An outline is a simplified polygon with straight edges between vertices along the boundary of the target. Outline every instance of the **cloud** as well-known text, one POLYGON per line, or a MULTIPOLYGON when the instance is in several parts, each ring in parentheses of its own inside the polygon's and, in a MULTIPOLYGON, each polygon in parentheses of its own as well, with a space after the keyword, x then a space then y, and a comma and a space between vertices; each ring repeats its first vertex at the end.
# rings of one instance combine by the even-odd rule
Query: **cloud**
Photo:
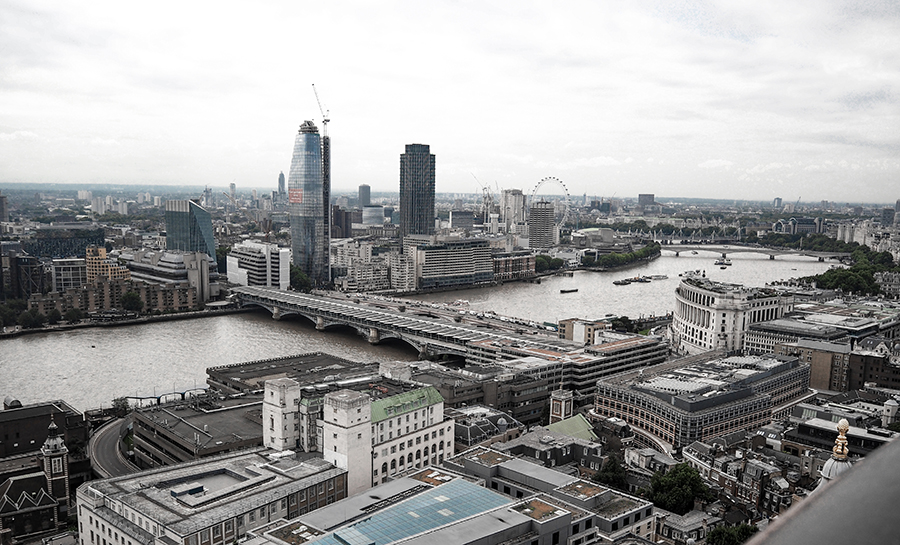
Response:
POLYGON ((734 163, 730 161, 719 159, 711 159, 696 165, 700 168, 707 169, 722 168, 729 169, 734 163))
POLYGON ((10 133, 0 133, 0 141, 14 141, 18 140, 31 141, 35 141, 40 140, 40 136, 34 132, 18 130, 10 133))

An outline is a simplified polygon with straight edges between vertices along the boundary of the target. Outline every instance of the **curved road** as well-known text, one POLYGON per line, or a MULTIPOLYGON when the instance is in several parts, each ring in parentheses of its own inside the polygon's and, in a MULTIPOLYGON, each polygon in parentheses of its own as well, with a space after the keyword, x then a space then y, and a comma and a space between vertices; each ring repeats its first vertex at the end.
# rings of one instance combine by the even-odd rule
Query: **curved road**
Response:
POLYGON ((135 465, 127 461, 121 453, 118 447, 120 426, 124 423, 124 419, 118 418, 106 424, 96 431, 90 439, 88 448, 93 470, 102 478, 116 477, 126 475, 140 471, 135 465))

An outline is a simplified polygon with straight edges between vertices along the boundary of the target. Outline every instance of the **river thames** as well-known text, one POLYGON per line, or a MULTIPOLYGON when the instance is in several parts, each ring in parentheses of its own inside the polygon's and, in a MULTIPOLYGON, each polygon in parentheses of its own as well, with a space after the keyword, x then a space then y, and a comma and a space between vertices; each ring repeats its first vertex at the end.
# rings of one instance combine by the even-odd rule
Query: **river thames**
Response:
MULTIPOLYGON (((402 343, 373 346, 350 330, 319 332, 307 320, 273 320, 266 312, 108 328, 93 328, 74 331, 31 334, 0 341, 0 397, 11 396, 25 404, 62 398, 80 410, 108 406, 116 396, 145 396, 205 385, 207 367, 320 351, 356 361, 416 361, 418 352, 402 343)), ((511 283, 495 287, 418 296, 414 299, 444 302, 466 299, 471 310, 491 310, 495 313, 548 323, 571 317, 594 319, 610 314, 631 316, 660 315, 672 311, 679 273, 699 269, 715 280, 762 287, 766 282, 821 273, 831 265, 811 258, 782 256, 771 262, 765 254, 729 254, 734 265, 724 270, 713 264, 716 252, 676 256, 664 251, 660 259, 622 271, 605 273, 575 272, 572 277, 559 276, 544 278, 540 284, 511 283), (669 279, 615 287, 611 281, 638 275, 667 275, 669 279), (564 295, 560 290, 578 289, 564 295)))

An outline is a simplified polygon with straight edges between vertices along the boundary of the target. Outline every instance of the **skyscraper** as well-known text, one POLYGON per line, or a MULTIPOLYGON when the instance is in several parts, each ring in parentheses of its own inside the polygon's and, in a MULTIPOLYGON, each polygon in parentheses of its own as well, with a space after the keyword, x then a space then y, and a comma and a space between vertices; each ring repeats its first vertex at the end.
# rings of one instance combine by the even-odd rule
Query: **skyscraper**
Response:
POLYGON ((431 153, 428 145, 418 144, 411 144, 405 146, 406 152, 400 156, 400 228, 401 236, 412 234, 433 234, 435 211, 434 205, 435 197, 435 156, 431 153))
POLYGON ((286 194, 285 177, 283 172, 280 172, 278 179, 278 194, 280 198, 284 198, 286 194))
POLYGON ((500 213, 504 223, 508 227, 525 221, 525 196, 520 189, 504 189, 501 194, 500 213))
POLYGON ((292 262, 302 270, 314 284, 321 284, 328 281, 327 258, 328 251, 325 226, 322 149, 322 145, 318 130, 312 121, 303 121, 296 137, 288 180, 288 195, 292 245, 292 262))
POLYGON ((361 208, 367 206, 371 204, 371 193, 370 186, 366 184, 360 184, 358 191, 358 204, 361 208))
POLYGON ((190 252, 203 252, 210 256, 211 262, 216 263, 216 245, 210 216, 209 212, 195 202, 188 200, 170 200, 166 202, 165 212, 166 234, 166 247, 170 250, 180 250, 190 252))
POLYGON ((0 222, 9 222, 8 209, 8 201, 7 196, 0 194, 0 222))
POLYGON ((558 243, 558 232, 555 222, 555 210, 554 203, 543 201, 532 203, 528 220, 530 248, 550 248, 554 246, 558 243))

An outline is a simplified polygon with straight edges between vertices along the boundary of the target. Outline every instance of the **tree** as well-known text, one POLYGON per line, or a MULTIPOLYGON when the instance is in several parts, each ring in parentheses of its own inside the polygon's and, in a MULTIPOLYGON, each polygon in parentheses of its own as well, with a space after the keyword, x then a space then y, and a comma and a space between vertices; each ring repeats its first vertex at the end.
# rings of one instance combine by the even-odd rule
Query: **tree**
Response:
POLYGON ((535 258, 535 270, 539 273, 548 270, 550 264, 550 260, 549 256, 541 255, 537 255, 535 258))
POLYGON ((71 308, 67 310, 64 316, 66 321, 71 324, 80 322, 83 318, 83 312, 79 309, 75 308, 71 308))
POLYGON ((129 291, 122 295, 122 305, 125 310, 134 311, 138 312, 142 310, 144 303, 140 296, 140 294, 134 291, 129 291))
POLYGON ((130 410, 129 401, 123 397, 119 397, 112 400, 112 410, 114 414, 118 417, 123 417, 128 414, 130 410))
POLYGON ((47 315, 47 322, 51 325, 56 325, 62 318, 61 312, 55 308, 49 311, 47 315))
POLYGON ((750 537, 759 530, 756 526, 745 524, 727 527, 725 526, 719 526, 710 531, 706 541, 707 545, 740 545, 750 538, 750 537))
POLYGON ((697 471, 685 462, 674 466, 666 473, 658 472, 652 477, 648 497, 656 506, 683 516, 694 507, 695 500, 708 501, 713 500, 713 495, 697 471))
POLYGON ((601 484, 622 490, 627 490, 628 487, 626 479, 627 473, 623 466, 619 457, 615 455, 611 455, 601 469, 601 470, 594 474, 593 480, 601 484))
POLYGON ((227 254, 231 252, 231 247, 220 246, 216 248, 216 252, 217 268, 219 274, 223 275, 227 274, 227 254))
POLYGON ((26 329, 42 327, 46 321, 46 317, 36 309, 31 309, 20 314, 18 318, 18 325, 26 329))
POLYGON ((303 272, 301 268, 292 264, 290 266, 290 282, 291 288, 297 291, 308 292, 312 291, 312 283, 308 276, 303 272))
POLYGON ((562 268, 565 264, 564 260, 560 258, 552 258, 549 263, 549 268, 552 270, 556 270, 562 268))

